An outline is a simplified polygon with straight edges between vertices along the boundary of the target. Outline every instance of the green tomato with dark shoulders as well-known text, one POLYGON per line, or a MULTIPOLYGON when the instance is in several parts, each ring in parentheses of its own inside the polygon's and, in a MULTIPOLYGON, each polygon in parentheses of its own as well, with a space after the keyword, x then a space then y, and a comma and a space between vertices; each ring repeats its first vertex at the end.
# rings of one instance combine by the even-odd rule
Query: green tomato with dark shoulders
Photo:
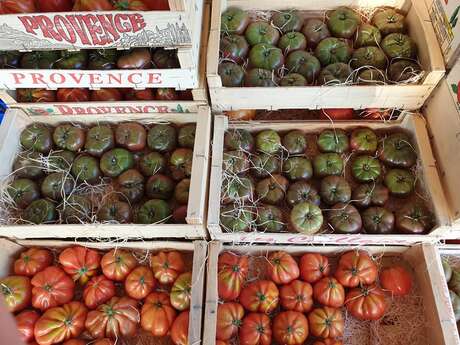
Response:
POLYGON ((76 185, 75 181, 70 174, 66 173, 59 172, 57 173, 53 173, 45 177, 41 185, 41 192, 44 197, 51 199, 55 201, 59 201, 63 199, 67 196, 71 194, 76 185))
POLYGON ((300 202, 294 206, 290 213, 290 223, 294 230, 300 233, 308 235, 313 235, 317 233, 321 230, 324 221, 322 211, 318 206, 308 202, 300 202))
POLYGON ((308 83, 311 84, 315 81, 319 74, 321 70, 321 65, 318 59, 313 55, 305 51, 299 51, 290 52, 286 60, 286 67, 289 71, 289 73, 296 73, 300 74, 305 77, 308 83))
POLYGON ((344 130, 338 129, 332 130, 325 130, 321 132, 317 140, 318 147, 321 152, 330 153, 343 153, 349 150, 349 140, 347 135, 344 130))
POLYGON ((393 33, 388 35, 382 40, 381 44, 381 48, 390 59, 399 58, 406 58, 415 59, 417 52, 417 47, 415 41, 410 37, 404 34, 398 33, 393 33))
POLYGON ((288 151, 288 153, 292 155, 297 154, 302 154, 306 151, 307 147, 307 140, 305 135, 302 131, 298 130, 294 130, 289 132, 285 135, 284 136, 282 140, 283 147, 288 151))
POLYGON ((299 14, 296 10, 285 10, 283 11, 279 11, 274 14, 272 18, 272 22, 274 26, 278 28, 284 34, 292 32, 297 32, 301 30, 303 24, 303 20, 299 14))
POLYGON ((283 53, 280 48, 274 46, 270 44, 265 43, 261 43, 252 47, 249 54, 249 61, 252 67, 259 68, 267 70, 276 70, 283 66, 284 62, 284 57, 283 53))
POLYGON ((384 8, 377 11, 374 15, 372 19, 372 24, 380 31, 383 36, 386 36, 393 33, 404 33, 406 30, 405 17, 394 9, 390 8, 384 8))
POLYGON ((342 6, 334 10, 329 14, 329 18, 327 23, 329 29, 333 36, 346 39, 350 39, 354 36, 361 21, 359 14, 350 8, 342 6))
POLYGON ((302 30, 302 32, 307 39, 308 47, 312 49, 316 48, 319 43, 326 38, 331 37, 331 34, 326 23, 321 20, 322 19, 313 18, 307 20, 302 30))
POLYGON ((240 203, 240 204, 253 199, 254 189, 254 182, 249 178, 243 177, 238 179, 230 178, 224 179, 221 189, 221 199, 223 204, 236 203, 240 203))
POLYGON ((361 232, 362 228, 362 219, 360 214, 356 208, 353 205, 345 203, 338 203, 331 208, 328 212, 327 216, 328 222, 332 228, 334 233, 347 234, 356 234, 361 232))
POLYGON ((323 67, 328 65, 340 62, 343 63, 348 63, 352 56, 353 50, 347 41, 344 39, 334 37, 330 37, 321 41, 317 46, 315 50, 315 55, 318 59, 323 67))
POLYGON ((359 153, 363 153, 372 154, 376 152, 378 145, 378 137, 372 129, 368 128, 359 128, 352 131, 350 138, 350 147, 353 152, 359 153))
POLYGON ((148 132, 147 139, 147 144, 150 149, 161 153, 170 152, 176 148, 177 144, 177 135, 176 130, 173 126, 169 125, 161 124, 157 124, 152 127, 148 132))
POLYGON ((385 205, 389 199, 389 189, 381 184, 370 183, 368 184, 361 184, 353 189, 352 198, 355 205, 360 208, 366 208, 370 206, 379 206, 381 207, 385 205))
POLYGON ((413 174, 409 171, 404 169, 392 169, 386 172, 385 179, 385 184, 388 188, 391 194, 397 197, 406 197, 414 191, 415 185, 415 178, 413 174))
POLYGON ((173 195, 175 187, 174 181, 168 176, 161 174, 157 174, 150 177, 147 182, 145 186, 145 193, 148 198, 153 199, 157 199, 166 200, 170 199, 173 195))
POLYGON ((22 209, 26 208, 29 205, 34 201, 40 199, 40 190, 36 182, 28 179, 21 178, 16 180, 9 184, 6 191, 9 197, 14 204, 15 207, 22 209))
POLYGON ((395 218, 394 214, 390 211, 384 208, 380 207, 370 207, 362 212, 362 219, 364 230, 369 234, 381 234, 381 235, 393 233, 394 229, 395 218))
POLYGON ((352 68, 357 69, 363 67, 368 66, 383 70, 387 68, 386 67, 388 62, 386 55, 380 48, 372 46, 367 47, 361 47, 354 51, 352 56, 351 63, 352 68))
POLYGON ((277 86, 275 81, 275 77, 273 71, 260 68, 251 68, 244 78, 244 86, 249 87, 273 87, 277 86))
POLYGON ((228 151, 223 153, 223 171, 227 174, 236 175, 241 174, 245 174, 249 170, 250 166, 248 156, 244 152, 240 151, 228 151))
POLYGON ((255 212, 250 208, 246 206, 239 206, 235 204, 231 204, 221 208, 220 213, 220 223, 225 233, 226 232, 247 232, 252 229, 255 218, 255 212))
POLYGON ((57 214, 55 205, 50 201, 46 199, 39 199, 34 201, 30 204, 27 207, 23 212, 21 217, 24 221, 35 224, 47 224, 54 223, 57 219, 57 214))
POLYGON ((312 165, 310 160, 305 157, 291 157, 284 161, 283 166, 283 173, 292 181, 303 180, 307 180, 313 177, 313 170, 312 165))
POLYGON ((102 175, 100 168, 100 162, 95 158, 91 156, 83 155, 76 158, 71 168, 71 172, 75 179, 79 182, 86 182, 90 184, 94 184, 94 183, 98 182, 102 175))
POLYGON ((138 202, 143 198, 144 194, 144 176, 137 170, 133 169, 129 169, 124 172, 118 176, 116 186, 117 184, 117 190, 130 204, 134 204, 138 202))
POLYGON ((264 153, 262 153, 251 157, 252 161, 251 160, 252 165, 251 170, 253 175, 258 178, 264 178, 274 174, 279 173, 281 169, 281 165, 280 160, 277 156, 264 153))
POLYGON ((222 58, 231 60, 238 64, 242 64, 247 57, 249 50, 249 45, 244 36, 233 34, 225 35, 221 37, 219 50, 222 58))
POLYGON ((53 147, 53 143, 52 136, 50 129, 45 125, 40 123, 32 123, 23 130, 20 135, 20 142, 22 147, 26 150, 31 150, 37 152, 45 154, 49 153, 53 147))
POLYGON ((281 203, 284 199, 289 183, 285 177, 281 175, 274 175, 258 182, 255 189, 257 196, 258 200, 264 203, 273 205, 277 205, 281 203))
POLYGON ((414 83, 418 81, 421 77, 422 70, 420 66, 417 62, 411 60, 403 59, 398 59, 393 61, 390 65, 388 69, 388 76, 389 80, 394 82, 401 83, 414 83))
POLYGON ((174 180, 179 181, 187 177, 191 177, 192 172, 193 156, 193 150, 185 148, 178 148, 171 154, 170 159, 170 163, 169 168, 171 176, 174 180))
POLYGON ((379 46, 382 39, 382 34, 378 28, 368 23, 364 23, 360 25, 357 31, 357 35, 354 44, 356 48, 364 47, 369 46, 379 46))
POLYGON ((428 233, 431 229, 435 223, 435 219, 432 213, 422 203, 417 201, 408 203, 401 208, 396 212, 396 216, 395 225, 398 232, 405 234, 421 234, 428 233))
POLYGON ((26 178, 34 180, 41 178, 44 174, 43 168, 43 157, 40 153, 36 152, 20 152, 13 165, 13 171, 15 176, 19 178, 26 178))
POLYGON ((153 224, 166 223, 172 215, 172 211, 171 208, 166 201, 158 199, 153 199, 144 203, 138 210, 136 216, 136 224, 153 224))
POLYGON ((335 153, 321 153, 323 154, 316 155, 313 161, 314 172, 317 177, 324 177, 330 175, 341 175, 343 171, 344 165, 343 160, 339 154, 335 153))
POLYGON ((84 196, 76 195, 71 195, 66 201, 64 209, 62 211, 62 218, 66 224, 81 224, 88 223, 92 221, 92 204, 89 198, 84 196))
POLYGON ((289 186, 288 190, 286 194, 286 202, 292 207, 299 203, 304 202, 308 202, 313 204, 319 206, 321 201, 318 192, 309 182, 303 181, 297 181, 289 186))
POLYGON ((375 181, 381 176, 382 170, 380 163, 378 159, 372 156, 368 155, 362 155, 353 159, 352 166, 352 176, 359 182, 365 183, 368 182, 375 181))
POLYGON ((223 87, 241 87, 243 83, 245 77, 245 73, 243 67, 233 62, 224 62, 220 64, 219 63, 218 72, 222 82, 223 87))
POLYGON ((241 150, 247 152, 253 152, 255 146, 255 142, 254 138, 250 132, 246 130, 242 129, 230 129, 225 132, 224 139, 224 147, 229 150, 241 150))
POLYGON ((115 139, 113 131, 111 127, 106 125, 98 125, 93 127, 87 132, 87 136, 86 140, 85 147, 86 152, 93 156, 100 157, 106 152, 111 149, 115 147, 115 139))
POLYGON ((280 135, 276 131, 272 130, 263 130, 257 134, 256 139, 256 149, 261 152, 269 154, 274 154, 280 151, 282 147, 280 135))
POLYGON ((417 156, 416 152, 408 135, 404 133, 394 133, 385 138, 380 145, 379 150, 379 159, 385 164, 391 167, 409 168, 415 165, 417 160, 417 156))
POLYGON ((296 73, 289 73, 280 80, 280 86, 285 87, 290 87, 307 86, 308 81, 307 80, 303 75, 296 73))
POLYGON ((321 182, 320 191, 321 200, 325 203, 329 205, 333 205, 340 202, 345 203, 350 201, 352 192, 349 183, 343 177, 339 176, 328 176, 323 178, 321 182))
POLYGON ((83 129, 70 124, 64 124, 56 127, 53 133, 53 139, 55 144, 61 149, 76 152, 80 151, 85 145, 86 135, 83 129))
POLYGON ((100 161, 100 169, 105 176, 110 177, 118 177, 124 172, 134 167, 134 155, 129 151, 125 149, 121 148, 115 148, 103 154, 100 161))
POLYGON ((223 12, 221 16, 221 32, 229 34, 233 34, 242 35, 251 21, 247 12, 241 9, 234 7, 230 7, 223 12))
POLYGON ((272 45, 276 45, 280 37, 279 31, 268 22, 260 21, 256 21, 249 24, 245 32, 245 37, 250 46, 254 46, 262 43, 272 45))
POLYGON ((318 83, 321 85, 333 85, 342 84, 350 82, 350 76, 352 71, 349 65, 345 63, 335 63, 330 65, 329 65, 322 69, 318 77, 318 83))
POLYGON ((157 152, 153 151, 141 157, 139 163, 139 168, 141 172, 144 176, 152 176, 158 173, 164 172, 166 165, 166 160, 164 156, 157 152))
POLYGON ((285 55, 287 55, 291 52, 301 50, 299 51, 305 50, 307 46, 307 42, 305 37, 302 33, 298 32, 288 32, 281 37, 278 46, 282 51, 285 55))
POLYGON ((280 232, 284 230, 286 226, 283 213, 278 207, 271 205, 262 205, 257 208, 256 225, 258 231, 263 232, 275 233, 280 232))

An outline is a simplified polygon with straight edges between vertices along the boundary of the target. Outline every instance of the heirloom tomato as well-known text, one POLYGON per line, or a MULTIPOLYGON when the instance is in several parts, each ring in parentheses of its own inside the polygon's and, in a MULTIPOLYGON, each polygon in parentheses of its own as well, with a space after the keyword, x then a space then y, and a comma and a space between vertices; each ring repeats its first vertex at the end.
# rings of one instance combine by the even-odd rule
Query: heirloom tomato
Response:
POLYGON ((141 151, 145 148, 146 144, 147 137, 147 133, 145 129, 141 124, 134 122, 125 122, 127 123, 122 123, 117 126, 115 132, 115 138, 116 144, 129 150, 130 151, 141 151))
POLYGON ((345 287, 356 287, 364 284, 368 285, 373 283, 377 280, 378 272, 377 267, 373 260, 366 252, 357 250, 355 251, 349 251, 341 256, 339 262, 338 267, 335 273, 335 276, 340 283, 345 287))
POLYGON ((145 4, 143 0, 115 0, 114 3, 115 10, 119 10, 140 11, 146 11, 150 8, 145 4))
POLYGON ((31 285, 29 277, 17 276, 11 276, 0 279, 0 292, 3 296, 4 301, 7 308, 10 312, 15 312, 20 311, 27 307, 30 303, 31 299, 31 285))
POLYGON ((143 0, 143 1, 147 6, 149 10, 169 10, 169 1, 167 0, 143 0))
POLYGON ((0 14, 4 14, 27 13, 32 13, 37 12, 37 9, 35 5, 35 0, 1 0, 0 3, 0 14))
POLYGON ((230 7, 223 12, 221 16, 221 31, 228 34, 232 33, 240 35, 244 34, 245 31, 250 22, 249 14, 245 11, 236 7, 230 7))
MULTIPOLYGON (((53 146, 52 136, 50 129, 46 125, 38 123, 32 123, 25 128, 21 133, 19 138, 21 146, 26 150, 36 151, 45 154, 49 153, 53 146)), ((35 165, 39 165, 37 162, 35 165)))
POLYGON ((283 308, 287 310, 291 310, 304 313, 308 312, 311 308, 313 304, 312 296, 313 292, 311 285, 309 283, 298 280, 295 280, 287 285, 280 286, 280 303, 283 308))
POLYGON ((249 61, 252 67, 263 69, 271 71, 279 69, 284 63, 284 59, 283 52, 278 48, 270 44, 265 43, 261 43, 256 45, 250 50, 249 57, 249 61))
POLYGON ((17 328, 21 336, 22 342, 28 343, 34 340, 34 328, 36 321, 41 317, 36 311, 32 310, 25 310, 16 315, 15 318, 17 328))
POLYGON ((101 275, 92 278, 86 285, 83 294, 83 299, 86 306, 90 309, 95 309, 99 305, 106 302, 110 299, 115 296, 115 287, 114 283, 103 275, 101 275))
POLYGON ((286 200, 288 204, 292 207, 298 204, 303 202, 307 202, 317 206, 321 205, 320 204, 320 197, 317 190, 309 183, 305 181, 297 181, 289 186, 288 190, 286 194, 286 200))
POLYGON ((361 21, 359 14, 350 8, 344 6, 338 8, 330 13, 328 17, 328 22, 327 22, 329 29, 334 36, 349 39, 353 37, 361 21))
POLYGON ((115 222, 123 224, 132 223, 132 211, 130 203, 113 200, 109 200, 99 208, 97 215, 98 222, 115 222))
POLYGON ((233 34, 228 35, 221 36, 220 45, 220 53, 222 56, 222 58, 231 60, 237 63, 243 63, 247 56, 249 51, 249 46, 244 36, 233 34))
POLYGON ((233 62, 224 62, 219 64, 218 71, 219 76, 220 76, 222 81, 222 85, 226 87, 238 87, 242 86, 245 74, 244 69, 239 65, 233 62))
POLYGON ((101 178, 101 172, 99 166, 99 160, 91 156, 83 155, 79 155, 74 161, 71 168, 71 172, 74 177, 80 182, 86 182, 90 184, 95 183, 101 178))
POLYGON ((248 274, 249 265, 247 256, 240 256, 234 253, 228 252, 224 252, 219 256, 218 263, 218 296, 225 301, 232 301, 238 298, 241 292, 243 284, 244 284, 248 274))
POLYGON ((346 203, 350 200, 352 191, 351 190, 351 186, 345 178, 341 176, 328 176, 321 180, 320 190, 320 194, 322 201, 328 205, 334 205, 337 203, 346 203))
POLYGON ((331 36, 330 32, 326 24, 320 19, 313 18, 315 19, 308 19, 303 27, 302 32, 306 38, 309 47, 314 49, 318 44, 318 43, 327 38, 331 36))
POLYGON ((269 261, 268 268, 268 273, 272 281, 279 285, 283 284, 287 284, 294 280, 298 278, 300 274, 299 267, 297 263, 293 257, 289 254, 283 251, 279 251, 273 253, 269 255, 268 260, 269 261))
POLYGON ((53 69, 79 69, 79 70, 88 68, 87 67, 88 56, 86 50, 82 50, 78 51, 59 51, 59 57, 53 65, 53 69))
POLYGON ((313 161, 314 172, 316 176, 321 178, 326 177, 330 175, 341 175, 344 168, 344 162, 342 158, 339 154, 335 153, 323 153, 316 155, 313 161))
POLYGON ((372 46, 378 46, 382 39, 382 35, 380 31, 374 26, 368 23, 364 23, 359 26, 354 44, 356 48, 372 46))
POLYGON ((381 46, 386 55, 391 59, 402 58, 415 59, 417 51, 417 47, 415 41, 409 36, 404 34, 398 33, 393 33, 386 36, 381 42, 381 46))
POLYGON ((339 153, 339 154, 343 153, 349 149, 349 140, 347 135, 344 130, 338 129, 333 130, 323 130, 320 134, 317 139, 317 145, 320 151, 326 153, 330 152, 335 153, 339 153))
POLYGON ((353 205, 341 202, 334 205, 328 212, 328 220, 329 224, 334 231, 334 232, 339 233, 352 234, 361 232, 362 226, 362 221, 361 216, 357 209, 353 205))
POLYGON ((382 70, 386 68, 388 61, 386 56, 384 52, 380 48, 371 46, 372 47, 363 47, 358 49, 354 51, 352 56, 351 63, 352 68, 357 69, 364 67, 373 67, 377 69, 381 69, 382 70))
POLYGON ((73 11, 108 11, 113 10, 113 7, 109 0, 76 0, 73 9, 73 11))
POLYGON ((84 331, 85 325, 85 321, 87 314, 87 309, 82 303, 74 301, 67 304, 49 309, 37 320, 34 329, 35 340, 41 345, 50 345, 60 343, 69 339, 77 337, 84 331))
POLYGON ((58 89, 56 96, 57 96, 57 101, 60 102, 88 102, 90 99, 90 93, 88 89, 80 88, 61 88, 63 89, 58 89))
POLYGON ((243 288, 240 295, 240 302, 244 307, 247 310, 251 312, 269 313, 273 311, 277 308, 279 301, 279 291, 276 285, 272 281, 266 280, 253 281, 255 282, 250 283, 243 288))
POLYGON ((400 33, 404 32, 406 28, 404 15, 398 13, 395 9, 391 8, 382 8, 375 13, 372 19, 372 24, 376 26, 376 28, 380 31, 383 36, 393 33, 400 33))
POLYGON ((325 277, 315 283, 313 287, 313 291, 314 299, 322 305, 337 308, 343 306, 345 298, 345 291, 343 287, 335 278, 329 277, 325 277))
POLYGON ((303 180, 307 180, 311 178, 313 174, 313 168, 311 162, 308 158, 300 156, 301 157, 291 157, 287 159, 283 162, 283 172, 289 180, 294 181, 303 180))
POLYGON ((395 296, 402 296, 406 295, 411 292, 412 284, 412 279, 411 275, 404 267, 400 266, 396 266, 392 267, 386 268, 379 274, 379 280, 381 285, 383 289, 391 292, 395 296))
POLYGON ((361 287, 353 289, 346 294, 345 304, 348 312, 354 317, 359 320, 365 321, 372 320, 370 321, 377 320, 384 316, 387 306, 384 293, 380 288, 375 285, 362 285, 361 287))
POLYGON ((37 0, 37 4, 40 11, 41 12, 68 12, 72 10, 73 5, 74 1, 72 0, 37 0))
POLYGON ((318 85, 327 85, 329 86, 334 85, 338 85, 346 83, 352 73, 350 66, 346 63, 338 62, 339 63, 334 63, 327 66, 322 69, 318 77, 318 85))
MULTIPOLYGON (((37 183, 29 179, 16 179, 8 185, 7 190, 8 195, 10 196, 15 206, 21 209, 25 209, 34 201, 40 199, 40 189, 37 184, 37 183)), ((26 265, 28 264, 19 259, 21 264, 26 265)), ((26 274, 17 274, 20 275, 28 275, 26 274)))
POLYGON ((100 157, 107 151, 111 149, 115 146, 115 142, 114 133, 111 127, 106 125, 96 125, 87 131, 87 136, 85 145, 85 149, 89 154, 93 156, 100 157))
POLYGON ((293 311, 285 311, 278 314, 273 320, 273 336, 276 341, 280 344, 289 345, 303 345, 307 338, 309 333, 309 329, 308 322, 307 318, 301 313, 293 311))
POLYGON ((76 152, 77 152, 84 147, 86 135, 85 132, 82 128, 68 124, 61 124, 54 129, 53 136, 54 143, 61 149, 76 152))
POLYGON ((380 145, 379 150, 379 158, 386 164, 392 167, 409 168, 416 164, 417 158, 417 154, 412 145, 410 138, 404 133, 395 133, 385 138, 380 145))
POLYGON ((380 177, 382 170, 381 164, 378 159, 372 156, 368 155, 360 155, 355 158, 352 163, 352 175, 358 182, 363 183, 376 181, 380 177))
POLYGON ((286 10, 284 11, 280 11, 275 13, 272 19, 273 25, 283 32, 283 33, 296 32, 300 31, 302 27, 303 23, 303 19, 296 10, 286 10))
POLYGON ((0 54, 0 69, 19 68, 20 60, 22 56, 22 53, 18 51, 1 51, 0 54))
POLYGON ((287 55, 294 51, 300 51, 305 50, 307 45, 307 41, 305 37, 302 33, 298 32, 288 32, 283 35, 280 39, 279 43, 278 44, 279 48, 287 55))
POLYGON ((57 217, 57 213, 55 204, 49 200, 45 199, 39 199, 32 202, 24 211, 22 215, 22 219, 28 221, 29 223, 40 224, 53 223, 57 217))
POLYGON ((270 318, 266 315, 261 313, 249 313, 243 320, 238 333, 239 337, 240 345, 270 345, 272 338, 271 322, 270 318))
POLYGON ((36 103, 55 102, 56 100, 56 91, 36 88, 23 88, 17 90, 17 98, 18 102, 32 103, 36 103))
POLYGON ((138 90, 134 89, 129 89, 125 95, 125 100, 134 101, 141 101, 154 100, 155 98, 153 90, 151 89, 138 90))
POLYGON ((370 207, 362 212, 362 216, 363 226, 366 232, 370 234, 389 234, 393 232, 394 228, 395 217, 393 213, 385 208, 379 207, 370 207))
POLYGON ((182 311, 186 310, 190 308, 192 288, 192 272, 186 272, 178 276, 173 285, 170 293, 171 305, 177 310, 182 311))
POLYGON ((350 145, 351 149, 355 152, 360 153, 374 154, 377 149, 378 145, 378 138, 374 131, 368 128, 359 128, 354 130, 351 134, 350 141, 350 145))
POLYGON ((152 56, 150 50, 147 48, 133 48, 123 53, 119 58, 117 62, 117 67, 121 69, 146 69, 152 66, 152 56))
POLYGON ((400 233, 413 234, 421 234, 425 233, 429 231, 433 225, 434 219, 431 213, 423 203, 419 202, 410 202, 405 205, 396 212, 395 220, 395 224, 396 228, 400 233))
POLYGON ((146 331, 151 332, 153 336, 162 337, 167 335, 176 317, 176 312, 170 303, 170 298, 168 294, 164 292, 153 292, 147 296, 141 310, 141 316, 140 323, 142 328, 146 331))
POLYGON ((333 109, 332 108, 328 109, 322 109, 320 112, 320 119, 327 120, 349 120, 353 119, 354 115, 354 112, 352 108, 337 109, 333 109))
POLYGON ((165 284, 169 285, 174 283, 177 278, 185 269, 185 265, 182 256, 179 252, 175 251, 171 251, 169 252, 159 252, 158 254, 151 257, 150 265, 154 274, 154 276, 160 284, 165 284))
POLYGON ((32 287, 32 303, 33 307, 42 310, 46 310, 50 308, 59 306, 63 304, 68 303, 73 299, 75 286, 74 282, 61 268, 54 266, 50 266, 35 275, 31 281, 32 287))
POLYGON ((109 279, 116 281, 123 281, 128 275, 137 265, 137 261, 131 252, 123 249, 113 249, 102 257, 101 264, 103 274, 109 279))
POLYGON ((125 281, 125 290, 127 295, 132 298, 139 300, 144 299, 152 291, 156 284, 156 281, 150 268, 145 266, 139 266, 132 271, 127 277, 125 281))
POLYGON ((284 215, 280 208, 270 205, 263 205, 257 208, 257 212, 256 225, 259 231, 264 232, 281 232, 285 227, 284 215))
POLYGON ((100 101, 110 101, 112 102, 121 101, 123 98, 122 94, 118 89, 114 88, 101 88, 103 89, 96 90, 92 90, 91 93, 90 97, 91 101, 99 102, 100 101))
POLYGON ((168 101, 177 100, 179 99, 179 95, 178 94, 174 88, 157 88, 156 91, 155 99, 159 101, 168 101))
POLYGON ((318 253, 305 253, 301 258, 299 263, 300 271, 300 275, 301 279, 309 283, 314 283, 324 277, 329 275, 330 271, 330 267, 328 258, 318 253))
POLYGON ((347 64, 352 56, 352 49, 347 41, 348 40, 332 37, 325 39, 319 43, 315 50, 315 55, 320 62, 322 66, 326 67, 332 64, 339 63, 343 63, 347 64))
POLYGON ((78 339, 70 339, 63 343, 63 345, 86 345, 86 342, 84 340, 78 339))
MULTIPOLYGON (((313 344, 314 345, 343 345, 342 341, 337 339, 329 338, 325 339, 323 339, 315 341, 313 344)), ((95 343, 94 345, 96 345, 95 343)))
POLYGON ((172 325, 170 334, 172 342, 176 345, 189 345, 188 339, 189 323, 189 311, 185 311, 178 315, 178 316, 174 321, 172 325))
MULTIPOLYGON (((95 341, 90 344, 92 345, 116 345, 114 340, 108 338, 104 338, 95 341)), ((332 345, 336 345, 338 344, 334 344, 332 345)))
POLYGON ((67 274, 71 275, 74 281, 79 281, 83 285, 87 283, 90 278, 96 274, 98 269, 100 266, 100 255, 94 250, 80 246, 75 246, 64 249, 59 256, 59 262, 67 274))
POLYGON ((317 233, 321 228, 323 224, 323 217, 321 209, 316 205, 309 202, 300 202, 293 207, 290 214, 290 220, 291 224, 296 231, 302 233, 309 235, 317 233))
POLYGON ((52 254, 48 249, 38 248, 30 248, 20 254, 20 257, 15 261, 14 266, 14 272, 16 275, 20 275, 32 277, 37 273, 41 271, 52 264, 53 260, 52 254))
POLYGON ((246 29, 245 33, 245 37, 250 46, 255 46, 261 44, 276 45, 280 37, 279 31, 268 22, 260 21, 256 21, 251 23, 250 23, 246 29))
POLYGON ((327 338, 334 338, 343 336, 345 326, 345 322, 342 313, 340 309, 333 308, 327 307, 317 308, 308 314, 309 328, 311 334, 316 337, 327 338))
POLYGON ((216 339, 227 341, 234 337, 234 336, 238 334, 238 330, 241 326, 244 315, 244 309, 240 304, 232 302, 227 302, 229 303, 218 304, 217 311, 217 322, 216 339))
POLYGON ((137 307, 137 301, 128 297, 113 297, 107 302, 98 306, 96 310, 90 311, 86 319, 85 326, 91 337, 96 338, 100 338, 107 337, 116 339, 122 337, 131 337, 135 335, 137 330, 137 325, 139 322, 140 314, 137 307))

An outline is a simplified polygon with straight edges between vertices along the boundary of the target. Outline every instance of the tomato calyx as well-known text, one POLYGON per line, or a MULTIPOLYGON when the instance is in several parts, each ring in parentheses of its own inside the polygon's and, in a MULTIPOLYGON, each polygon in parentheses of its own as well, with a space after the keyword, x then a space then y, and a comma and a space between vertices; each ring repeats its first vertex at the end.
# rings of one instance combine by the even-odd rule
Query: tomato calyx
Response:
POLYGON ((45 284, 43 287, 44 290, 48 292, 51 292, 52 290, 52 286, 49 284, 45 284))
POLYGON ((265 295, 261 293, 257 293, 256 296, 258 299, 258 300, 262 302, 266 300, 266 296, 265 295))
POLYGON ((237 273, 241 272, 240 271, 240 267, 237 265, 233 265, 232 268, 232 272, 237 273))
POLYGON ((8 286, 7 285, 2 283, 1 285, 0 283, 2 294, 5 295, 12 295, 13 293, 12 289, 8 286))
POLYGON ((265 327, 262 325, 258 324, 256 328, 256 331, 260 334, 265 334, 265 327))

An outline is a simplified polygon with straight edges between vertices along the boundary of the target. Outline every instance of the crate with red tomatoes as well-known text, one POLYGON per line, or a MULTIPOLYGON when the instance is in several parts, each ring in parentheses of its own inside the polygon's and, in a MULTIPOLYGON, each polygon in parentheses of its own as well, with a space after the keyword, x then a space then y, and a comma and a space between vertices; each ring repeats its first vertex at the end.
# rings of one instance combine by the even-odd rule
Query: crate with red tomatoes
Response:
POLYGON ((0 242, 2 249, 0 281, 2 288, 0 293, 4 299, 6 308, 14 316, 20 337, 17 342, 39 345, 62 344, 66 345, 165 344, 183 345, 199 343, 201 339, 201 329, 203 309, 204 267, 207 250, 207 243, 199 241, 184 243, 176 242, 102 243, 76 243, 52 241, 39 242, 35 241, 14 242, 3 238, 0 242))
POLYGON ((209 250, 208 277, 203 345, 222 344, 287 344, 291 345, 312 344, 318 345, 367 344, 387 345, 400 343, 417 345, 430 344, 457 344, 452 338, 452 332, 456 332, 455 319, 447 317, 448 296, 438 293, 436 281, 443 275, 440 266, 431 264, 437 252, 432 245, 419 245, 411 247, 364 247, 357 248, 318 246, 238 246, 212 242, 209 250))

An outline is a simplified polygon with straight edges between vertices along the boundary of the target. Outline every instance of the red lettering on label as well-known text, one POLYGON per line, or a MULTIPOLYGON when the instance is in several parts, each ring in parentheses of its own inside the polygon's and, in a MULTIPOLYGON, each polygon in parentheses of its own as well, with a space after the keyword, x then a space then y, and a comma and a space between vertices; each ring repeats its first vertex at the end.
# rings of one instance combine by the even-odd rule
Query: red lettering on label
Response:
POLYGON ((29 16, 18 16, 19 20, 21 21, 23 25, 26 30, 26 32, 36 35, 35 30, 36 29, 38 29, 38 24, 34 19, 33 17, 29 16))
POLYGON ((82 81, 84 75, 80 73, 68 73, 68 75, 76 84, 80 84, 82 81))
POLYGON ((71 25, 69 23, 64 17, 60 15, 56 15, 54 19, 55 26, 57 31, 62 38, 64 40, 68 42, 73 44, 76 43, 76 36, 75 31, 71 25))
POLYGON ((40 73, 30 73, 30 75, 32 79, 32 83, 35 84, 39 84, 44 85, 48 84, 44 81, 44 75, 40 73))
POLYGON ((129 20, 128 15, 124 14, 117 14, 114 19, 114 24, 118 32, 119 31, 121 33, 129 32, 132 30, 132 26, 130 24, 129 20))
POLYGON ((66 105, 56 105, 57 112, 60 114, 65 115, 72 115, 73 113, 73 112, 72 108, 66 105))
POLYGON ((21 73, 12 73, 13 78, 14 80, 14 84, 22 84, 22 81, 26 78, 25 74, 21 73))
POLYGON ((55 30, 55 28, 53 22, 47 17, 42 15, 36 17, 39 26, 41 30, 44 37, 47 38, 51 38, 59 42, 63 41, 62 40, 62 38, 55 30))
POLYGON ((119 106, 114 106, 113 108, 116 114, 117 113, 124 113, 126 112, 122 109, 125 109, 125 107, 119 106))
POLYGON ((130 20, 133 32, 134 33, 135 33, 145 28, 146 26, 146 24, 143 15, 142 15, 138 13, 130 15, 130 20))
POLYGON ((159 73, 149 73, 148 76, 148 84, 160 84, 162 83, 161 76, 163 74, 159 73))
MULTIPOLYGON (((155 106, 157 107, 153 107, 152 106, 153 110, 152 112, 165 113, 169 113, 169 107, 167 106, 155 106)), ((146 109, 150 108, 151 107, 145 106, 146 110, 145 109, 144 113, 148 113, 151 112, 146 109)))
POLYGON ((126 108, 128 113, 142 113, 142 106, 127 106, 126 108))
POLYGON ((66 81, 66 79, 64 75, 60 73, 54 73, 50 74, 50 80, 52 83, 59 84, 64 84, 66 81))
POLYGON ((87 33, 84 28, 84 22, 81 15, 76 15, 78 16, 72 15, 67 15, 66 18, 73 27, 80 38, 82 44, 86 45, 90 45, 91 43, 87 34, 87 33))
POLYGON ((130 84, 132 84, 136 85, 141 83, 142 81, 142 73, 138 72, 139 73, 132 73, 128 75, 127 80, 130 84), (140 78, 136 81, 134 79, 136 76, 140 78))
POLYGON ((101 26, 96 25, 97 19, 97 17, 93 15, 84 15, 86 16, 82 16, 83 20, 86 25, 92 39, 94 45, 104 45, 108 42, 106 37, 103 37, 103 31, 101 26))
POLYGON ((122 85, 122 73, 117 74, 113 73, 109 73, 108 76, 108 83, 111 84, 115 84, 122 85))
POLYGON ((101 79, 101 74, 97 73, 92 73, 88 75, 89 77, 89 81, 90 85, 98 84, 102 84, 104 82, 101 79))
POLYGON ((112 113, 112 111, 111 107, 100 107, 99 110, 102 114, 107 114, 112 113))
POLYGON ((114 24, 113 15, 109 14, 110 15, 97 15, 97 17, 100 23, 105 34, 106 39, 108 43, 111 43, 118 40, 120 36, 116 29, 114 24))

